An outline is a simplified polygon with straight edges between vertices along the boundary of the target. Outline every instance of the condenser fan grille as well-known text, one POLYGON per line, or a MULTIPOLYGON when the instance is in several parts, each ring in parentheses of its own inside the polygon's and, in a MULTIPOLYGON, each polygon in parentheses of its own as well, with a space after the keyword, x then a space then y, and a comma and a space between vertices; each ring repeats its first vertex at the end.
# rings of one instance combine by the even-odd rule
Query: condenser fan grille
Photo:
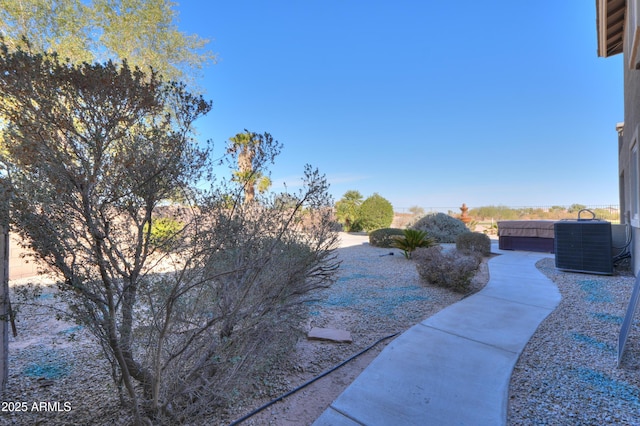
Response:
POLYGON ((555 264, 558 269, 570 271, 603 274, 613 274, 612 237, 611 224, 605 221, 593 220, 579 220, 577 221, 564 221, 555 223, 554 232, 555 264))

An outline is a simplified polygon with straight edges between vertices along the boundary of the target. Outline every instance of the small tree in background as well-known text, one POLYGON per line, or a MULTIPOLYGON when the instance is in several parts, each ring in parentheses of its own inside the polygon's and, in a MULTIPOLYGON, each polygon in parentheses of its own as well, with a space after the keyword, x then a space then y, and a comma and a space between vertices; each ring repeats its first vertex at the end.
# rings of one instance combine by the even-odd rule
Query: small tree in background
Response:
POLYGON ((365 200, 360 207, 360 216, 359 216, 363 229, 369 232, 377 229, 389 227, 393 221, 394 214, 392 206, 390 202, 375 192, 374 194, 365 200))
POLYGON ((426 214, 424 208, 421 207, 416 205, 409 208, 409 212, 415 217, 420 217, 426 214))
POLYGON ((356 232, 362 229, 360 217, 360 207, 362 203, 363 197, 360 192, 353 190, 348 190, 343 196, 335 205, 336 215, 338 222, 342 224, 346 232, 356 232))
POLYGON ((243 133, 239 133, 229 139, 230 144, 227 149, 227 153, 233 155, 237 160, 238 168, 234 173, 234 180, 240 184, 243 188, 245 195, 244 201, 250 204, 256 197, 256 186, 259 193, 263 193, 267 191, 271 184, 271 179, 265 174, 264 165, 259 163, 263 159, 266 152, 270 152, 274 149, 279 150, 280 148, 277 141, 273 140, 272 136, 269 133, 259 134, 245 130, 243 133))
POLYGON ((575 203, 568 208, 568 212, 571 213, 577 214, 579 211, 587 208, 586 205, 575 203))

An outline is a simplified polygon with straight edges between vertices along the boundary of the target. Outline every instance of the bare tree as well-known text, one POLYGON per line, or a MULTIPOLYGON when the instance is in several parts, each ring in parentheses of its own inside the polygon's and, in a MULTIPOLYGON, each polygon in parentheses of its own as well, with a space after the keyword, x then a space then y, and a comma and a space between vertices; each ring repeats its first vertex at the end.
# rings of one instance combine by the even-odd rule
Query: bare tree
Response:
MULTIPOLYGON (((180 423, 198 416, 206 416, 227 400, 229 389, 236 388, 261 371, 278 351, 286 348, 277 337, 292 337, 291 328, 298 324, 301 303, 314 289, 329 285, 337 265, 333 251, 337 237, 332 231, 326 181, 318 172, 307 166, 305 186, 286 207, 265 197, 261 203, 241 204, 242 193, 223 184, 204 191, 201 178, 212 179, 207 150, 200 150, 191 136, 192 121, 209 111, 210 104, 186 92, 182 85, 111 63, 75 65, 61 62, 54 56, 10 52, 4 45, 0 52, 0 116, 3 121, 3 159, 13 192, 11 220, 39 261, 60 276, 59 287, 69 305, 69 316, 92 330, 110 360, 115 382, 124 387, 123 400, 131 409, 134 422, 180 423), (170 215, 185 224, 160 242, 152 237, 153 224, 157 217, 170 215), (181 198, 183 203, 166 208, 169 199, 181 198)), ((265 164, 278 153, 278 143, 255 157, 254 164, 265 164)))

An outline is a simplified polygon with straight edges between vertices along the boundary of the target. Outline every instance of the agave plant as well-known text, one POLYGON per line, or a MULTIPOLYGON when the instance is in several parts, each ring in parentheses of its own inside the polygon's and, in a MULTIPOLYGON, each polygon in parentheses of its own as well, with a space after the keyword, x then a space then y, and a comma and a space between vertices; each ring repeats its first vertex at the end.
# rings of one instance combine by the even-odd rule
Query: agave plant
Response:
POLYGON ((435 240, 427 236, 427 233, 423 231, 414 229, 405 229, 403 232, 404 236, 396 236, 391 246, 399 249, 403 251, 404 255, 407 259, 411 259, 411 253, 416 249, 422 247, 430 247, 436 244, 435 240))

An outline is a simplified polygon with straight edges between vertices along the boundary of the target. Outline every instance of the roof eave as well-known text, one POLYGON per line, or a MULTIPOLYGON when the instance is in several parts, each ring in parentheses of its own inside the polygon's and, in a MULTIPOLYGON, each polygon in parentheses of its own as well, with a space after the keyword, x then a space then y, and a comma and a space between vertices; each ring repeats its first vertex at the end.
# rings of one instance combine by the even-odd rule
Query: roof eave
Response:
POLYGON ((596 15, 597 37, 598 48, 597 52, 599 57, 607 57, 622 53, 623 49, 624 23, 626 4, 626 0, 596 0, 596 15))

